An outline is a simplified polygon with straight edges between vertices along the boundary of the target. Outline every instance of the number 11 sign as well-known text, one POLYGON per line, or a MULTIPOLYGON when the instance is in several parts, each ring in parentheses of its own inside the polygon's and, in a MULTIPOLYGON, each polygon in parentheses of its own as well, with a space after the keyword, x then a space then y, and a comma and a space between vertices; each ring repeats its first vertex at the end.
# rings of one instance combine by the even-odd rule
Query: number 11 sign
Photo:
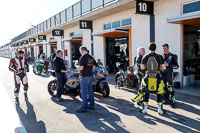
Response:
POLYGON ((81 20, 80 19, 79 24, 80 29, 92 29, 92 21, 81 20))
POLYGON ((154 3, 153 2, 141 0, 137 0, 136 3, 136 13, 138 14, 142 14, 153 15, 154 13, 154 3))

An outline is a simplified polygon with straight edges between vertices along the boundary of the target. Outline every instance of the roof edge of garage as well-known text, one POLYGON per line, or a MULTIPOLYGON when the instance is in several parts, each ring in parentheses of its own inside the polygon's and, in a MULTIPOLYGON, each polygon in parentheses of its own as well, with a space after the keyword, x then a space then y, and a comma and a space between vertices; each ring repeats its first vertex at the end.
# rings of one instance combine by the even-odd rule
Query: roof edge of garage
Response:
POLYGON ((189 13, 178 16, 172 17, 167 18, 167 22, 170 23, 176 22, 179 21, 187 20, 191 19, 200 18, 200 11, 196 11, 196 12, 189 13))

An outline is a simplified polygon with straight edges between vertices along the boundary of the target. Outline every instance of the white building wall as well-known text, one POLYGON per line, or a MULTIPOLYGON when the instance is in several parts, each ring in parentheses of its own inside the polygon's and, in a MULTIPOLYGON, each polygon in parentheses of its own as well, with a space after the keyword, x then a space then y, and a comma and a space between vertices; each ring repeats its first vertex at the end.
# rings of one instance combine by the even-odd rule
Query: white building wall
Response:
POLYGON ((37 60, 39 52, 39 48, 36 44, 36 46, 34 46, 34 56, 37 60))
POLYGON ((87 48, 90 52, 91 55, 91 30, 89 29, 84 29, 83 32, 83 46, 87 47, 87 48))
MULTIPOLYGON (((47 44, 43 45, 44 54, 45 53, 47 58, 50 57, 50 51, 51 53, 50 49, 50 45, 47 44), (46 53, 46 51, 47 51, 47 52, 46 53)), ((49 34, 46 36, 46 40, 48 43, 51 37, 52 37, 51 34, 49 34)))
POLYGON ((140 47, 144 47, 146 50, 147 52, 148 45, 150 41, 150 16, 146 15, 133 14, 132 23, 132 37, 131 35, 132 41, 132 63, 133 61, 135 56, 137 56, 137 48, 140 47))

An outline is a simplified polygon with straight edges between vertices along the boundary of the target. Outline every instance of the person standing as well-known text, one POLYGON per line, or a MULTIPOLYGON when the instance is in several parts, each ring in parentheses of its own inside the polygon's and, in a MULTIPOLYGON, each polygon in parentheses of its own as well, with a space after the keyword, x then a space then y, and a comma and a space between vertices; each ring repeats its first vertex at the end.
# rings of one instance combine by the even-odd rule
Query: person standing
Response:
POLYGON ((9 69, 10 71, 14 72, 15 88, 14 90, 15 100, 16 105, 20 105, 18 96, 20 91, 20 81, 21 81, 24 87, 24 96, 26 101, 28 98, 27 94, 28 88, 28 81, 27 74, 25 73, 29 72, 29 65, 27 60, 24 56, 24 53, 21 49, 19 52, 18 50, 16 57, 10 60, 9 69))
POLYGON ((103 64, 99 58, 97 61, 98 66, 103 66, 103 64))
POLYGON ((87 112, 87 108, 88 109, 94 110, 94 94, 92 85, 93 77, 93 69, 96 65, 96 62, 92 56, 88 54, 87 48, 85 47, 81 47, 80 50, 81 55, 82 55, 80 59, 80 63, 78 68, 80 71, 82 77, 81 84, 81 90, 82 104, 81 108, 77 110, 77 113, 83 113, 87 112), (89 92, 89 99, 90 105, 88 106, 87 92, 88 94, 89 92))
POLYGON ((142 87, 141 92, 144 93, 143 100, 143 109, 140 111, 145 114, 146 114, 149 100, 149 94, 152 93, 156 93, 157 97, 158 110, 156 111, 161 115, 165 113, 165 112, 163 109, 162 96, 164 92, 164 83, 160 75, 160 69, 165 70, 166 68, 166 67, 163 60, 160 55, 159 55, 155 53, 156 48, 156 44, 154 43, 150 43, 149 45, 149 49, 150 53, 143 57, 141 67, 142 70, 145 70, 145 76, 142 81, 142 87))
POLYGON ((144 70, 141 70, 141 67, 142 59, 145 54, 145 48, 141 47, 140 46, 137 50, 138 55, 134 58, 134 63, 133 67, 134 65, 134 70, 136 71, 136 75, 138 80, 138 83, 136 87, 137 87, 138 92, 137 96, 133 99, 130 99, 134 102, 137 102, 138 105, 142 105, 142 101, 141 101, 143 94, 141 94, 140 90, 142 79, 144 76, 145 75, 144 70))
POLYGON ((46 59, 46 57, 45 53, 43 53, 41 54, 39 59, 43 59, 42 60, 46 59))
POLYGON ((163 51, 163 59, 166 66, 166 70, 162 71, 162 77, 165 84, 165 88, 164 88, 165 90, 164 99, 166 103, 171 105, 173 108, 175 105, 175 96, 174 89, 172 83, 173 69, 178 69, 179 66, 177 62, 177 55, 174 54, 169 51, 169 46, 168 44, 164 44, 162 45, 163 51))
POLYGON ((51 52, 50 59, 51 65, 53 70, 54 70, 54 66, 53 63, 55 56, 56 58, 56 54, 53 50, 53 52, 51 52))
POLYGON ((66 69, 64 62, 63 58, 62 60, 63 54, 64 53, 60 50, 57 50, 56 52, 56 56, 53 62, 55 70, 57 81, 57 94, 55 96, 56 101, 61 102, 63 101, 61 97, 63 88, 65 81, 65 73, 67 72, 66 69))

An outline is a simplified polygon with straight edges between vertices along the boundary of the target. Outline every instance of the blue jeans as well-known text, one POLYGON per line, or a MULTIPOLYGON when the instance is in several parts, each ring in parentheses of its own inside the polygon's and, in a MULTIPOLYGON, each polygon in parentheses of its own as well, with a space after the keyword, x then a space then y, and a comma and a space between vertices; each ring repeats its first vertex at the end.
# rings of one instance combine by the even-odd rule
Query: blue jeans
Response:
POLYGON ((56 72, 57 84, 57 92, 56 97, 61 97, 63 88, 65 81, 64 73, 58 72, 56 72))
POLYGON ((80 83, 81 87, 81 94, 83 102, 82 103, 82 108, 86 109, 88 108, 88 104, 87 93, 89 93, 89 98, 90 106, 93 107, 94 107, 94 94, 92 84, 93 80, 93 76, 88 76, 90 77, 82 77, 81 84, 80 83))

